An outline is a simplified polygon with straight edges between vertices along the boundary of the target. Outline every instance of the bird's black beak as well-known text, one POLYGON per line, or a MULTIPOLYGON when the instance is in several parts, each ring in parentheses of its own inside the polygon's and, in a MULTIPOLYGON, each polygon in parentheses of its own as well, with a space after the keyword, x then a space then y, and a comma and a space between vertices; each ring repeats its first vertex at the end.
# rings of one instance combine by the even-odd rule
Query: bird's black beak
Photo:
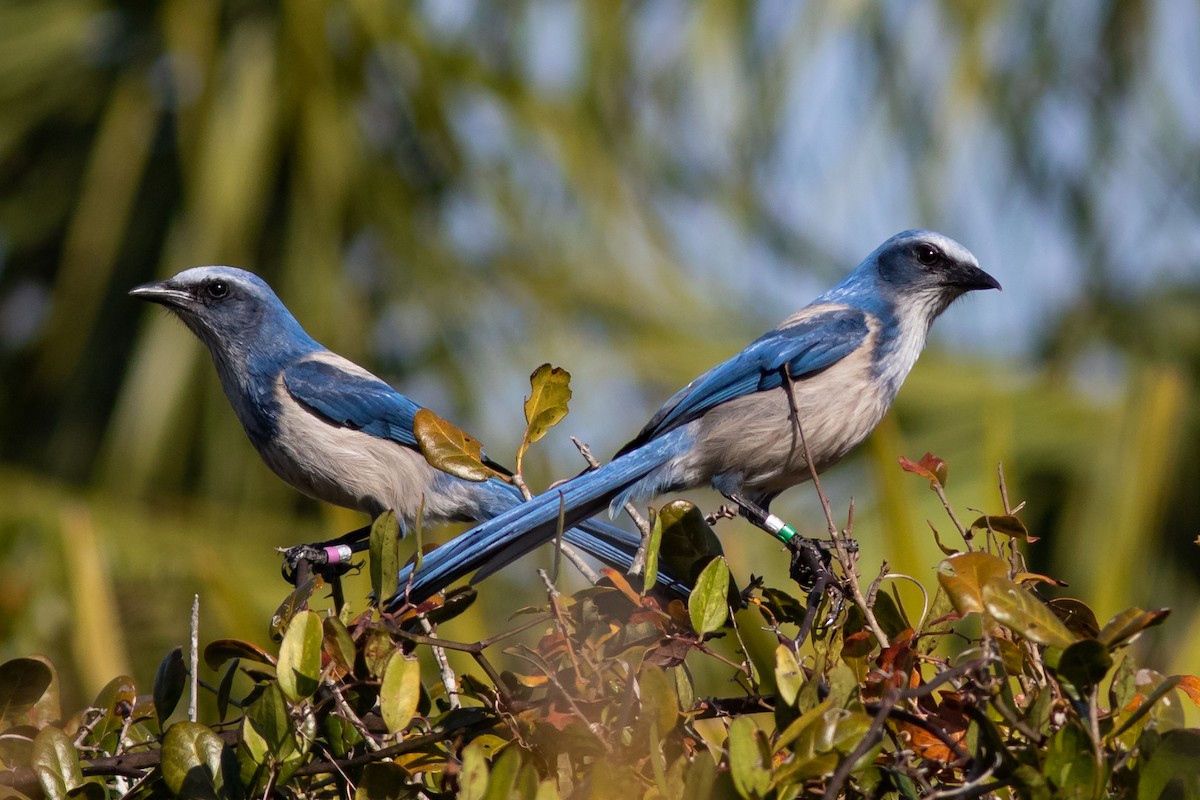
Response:
POLYGON ((957 264, 947 275, 947 282, 952 285, 961 288, 964 292, 968 291, 990 289, 1002 290, 1001 284, 992 276, 978 267, 967 264, 957 264))
POLYGON ((195 298, 192 293, 172 281, 165 280, 140 285, 130 290, 129 295, 136 298, 156 303, 172 308, 187 308, 194 304, 195 298))

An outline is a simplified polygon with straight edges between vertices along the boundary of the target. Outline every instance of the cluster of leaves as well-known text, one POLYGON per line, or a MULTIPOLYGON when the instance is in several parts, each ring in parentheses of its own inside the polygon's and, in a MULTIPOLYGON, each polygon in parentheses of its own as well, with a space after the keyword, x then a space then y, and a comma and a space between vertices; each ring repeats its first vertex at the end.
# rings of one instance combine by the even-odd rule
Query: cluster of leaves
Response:
POLYGON ((116 678, 88 708, 68 718, 59 712, 53 668, 39 659, 19 659, 0 666, 1 778, 14 796, 243 798, 252 796, 459 797, 913 797, 934 792, 1011 797, 1200 797, 1200 732, 1182 727, 1180 697, 1200 701, 1200 681, 1190 676, 1166 677, 1137 665, 1127 646, 1140 631, 1163 621, 1167 612, 1132 609, 1099 626, 1086 604, 1075 600, 1042 601, 1029 587, 1050 579, 1024 572, 1016 542, 1030 539, 1015 514, 984 516, 962 531, 967 550, 949 555, 939 566, 937 591, 914 625, 896 594, 872 585, 861 608, 836 592, 807 600, 821 624, 792 593, 758 584, 737 592, 710 528, 694 506, 675 501, 654 516, 652 550, 687 555, 696 588, 686 601, 657 595, 610 569, 600 584, 566 597, 548 583, 546 604, 517 612, 515 628, 480 642, 460 643, 435 636, 436 628, 474 599, 471 588, 395 613, 318 613, 306 607, 319 579, 298 589, 279 610, 277 649, 227 639, 208 644, 203 659, 220 677, 209 689, 216 699, 211 720, 169 722, 189 678, 179 650, 165 657, 149 697, 128 677, 116 678), (699 697, 692 674, 701 659, 712 660, 733 679, 725 697, 699 697), (480 669, 456 674, 445 667, 444 649, 466 651, 480 669), (414 651, 438 654, 438 678, 424 681, 414 651), (498 648, 511 666, 496 666, 498 648), (526 643, 519 634, 541 632, 526 643))
MULTIPOLYGON (((215 640, 204 649, 204 662, 219 678, 204 684, 176 650, 164 657, 148 695, 127 675, 114 679, 88 708, 64 718, 52 665, 34 657, 0 664, 0 782, 12 796, 157 798, 348 797, 366 800, 407 797, 522 798, 596 797, 741 798, 976 796, 1023 797, 1200 797, 1200 732, 1183 727, 1182 697, 1200 703, 1200 679, 1140 669, 1127 645, 1168 612, 1130 609, 1101 626, 1086 603, 1072 599, 1042 600, 1032 588, 1055 580, 1025 571, 1020 547, 1035 543, 1001 488, 1002 512, 962 526, 945 498, 946 464, 930 456, 901 466, 929 480, 964 544, 961 551, 937 541, 947 555, 914 623, 885 567, 864 593, 849 530, 830 530, 837 577, 804 594, 751 581, 741 590, 733 581, 709 519, 683 500, 668 503, 645 523, 645 567, 637 578, 607 569, 594 585, 567 597, 545 573, 546 603, 514 612, 514 627, 478 642, 455 642, 438 631, 478 597, 470 587, 390 611, 313 610, 309 603, 324 584, 319 575, 301 583, 271 620, 272 648, 234 640, 215 640), (171 721, 187 685, 212 694, 201 721, 192 703, 186 721, 171 721), (684 599, 655 588, 660 566, 690 581, 693 591, 684 599), (730 678, 718 694, 701 692, 696 676, 716 672, 730 678), (446 655, 452 649, 468 656, 475 669, 455 671, 446 655)), ((475 440, 432 415, 420 421, 422 445, 431 461, 479 479, 500 475, 523 487, 521 476, 495 471, 475 440)), ((566 413, 568 375, 545 366, 534 373, 521 455, 566 413)), ((396 518, 387 513, 375 521, 369 540, 374 596, 391 596, 399 562, 396 518)))

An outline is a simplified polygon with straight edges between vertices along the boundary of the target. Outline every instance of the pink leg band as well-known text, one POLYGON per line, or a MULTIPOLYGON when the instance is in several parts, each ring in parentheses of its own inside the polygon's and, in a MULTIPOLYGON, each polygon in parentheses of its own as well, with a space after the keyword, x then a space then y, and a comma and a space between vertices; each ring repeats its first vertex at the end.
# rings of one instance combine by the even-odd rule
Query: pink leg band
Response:
POLYGON ((349 560, 353 555, 352 549, 347 545, 338 545, 334 546, 326 546, 324 549, 328 557, 328 563, 334 564, 349 560))

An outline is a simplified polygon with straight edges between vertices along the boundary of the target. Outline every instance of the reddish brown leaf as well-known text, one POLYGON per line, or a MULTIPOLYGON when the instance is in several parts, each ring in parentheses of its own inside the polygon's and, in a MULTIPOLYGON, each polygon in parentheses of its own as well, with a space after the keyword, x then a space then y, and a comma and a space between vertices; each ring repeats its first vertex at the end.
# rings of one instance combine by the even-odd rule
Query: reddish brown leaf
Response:
POLYGON ((1182 675, 1176 687, 1190 698, 1194 704, 1200 707, 1200 678, 1192 675, 1182 675))
MULTIPOLYGON (((900 722, 896 724, 897 729, 905 733, 912 748, 917 754, 927 759, 944 762, 954 761, 956 757, 952 750, 938 738, 920 727, 904 722, 900 722)), ((956 743, 961 745, 965 737, 965 731, 949 733, 949 737, 956 743)))
POLYGON ((872 634, 868 631, 861 631, 848 635, 844 639, 842 653, 843 657, 852 658, 863 658, 869 655, 873 649, 875 644, 875 640, 872 634))
POLYGON ((679 637, 674 637, 661 642, 644 656, 643 663, 663 668, 669 668, 681 664, 693 646, 693 642, 679 637))
POLYGON ((903 470, 920 476, 929 480, 932 487, 937 486, 945 487, 948 479, 948 467, 945 461, 928 452, 916 463, 901 455, 898 460, 903 470))
POLYGON ((551 708, 546 714, 543 721, 561 732, 579 719, 572 714, 560 711, 556 708, 551 708))
POLYGON ((603 567, 600 572, 611 581, 616 588, 632 602, 636 605, 641 606, 641 598, 639 594, 635 592, 623 574, 614 568, 608 567, 603 567))

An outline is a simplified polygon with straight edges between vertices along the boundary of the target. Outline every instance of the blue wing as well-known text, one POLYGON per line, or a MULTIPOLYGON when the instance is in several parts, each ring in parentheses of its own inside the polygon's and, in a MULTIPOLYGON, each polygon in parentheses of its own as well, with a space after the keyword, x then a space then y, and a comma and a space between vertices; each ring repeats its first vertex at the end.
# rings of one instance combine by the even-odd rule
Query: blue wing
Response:
POLYGON ((784 365, 792 378, 797 381, 827 368, 858 349, 869 333, 866 314, 859 309, 837 308, 808 317, 794 324, 771 331, 753 342, 739 354, 698 377, 667 401, 634 440, 621 449, 621 454, 665 433, 695 420, 717 405, 743 395, 777 388, 782 385, 784 365))
POLYGON ((391 440, 408 447, 419 449, 413 433, 414 417, 420 406, 378 378, 346 370, 333 363, 315 360, 304 360, 285 368, 282 374, 285 387, 292 397, 307 408, 336 425, 362 431, 376 437, 391 440))

